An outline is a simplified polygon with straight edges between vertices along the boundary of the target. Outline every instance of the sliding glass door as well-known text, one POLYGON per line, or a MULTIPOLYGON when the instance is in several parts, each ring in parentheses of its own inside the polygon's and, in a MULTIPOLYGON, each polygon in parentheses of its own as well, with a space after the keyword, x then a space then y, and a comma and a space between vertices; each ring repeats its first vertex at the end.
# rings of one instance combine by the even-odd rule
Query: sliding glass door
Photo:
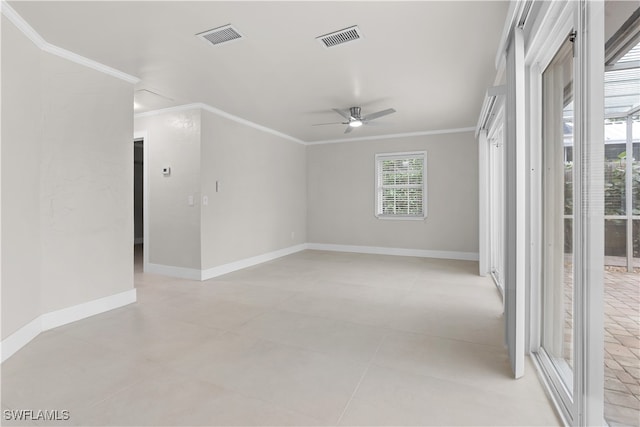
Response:
POLYGON ((489 194, 491 202, 489 208, 489 219, 491 248, 489 261, 490 272, 496 284, 504 296, 504 279, 505 275, 504 266, 504 246, 505 236, 504 232, 505 228, 504 220, 505 212, 505 163, 504 136, 504 106, 502 100, 500 105, 493 121, 490 125, 488 132, 489 154, 489 194))
POLYGON ((540 336, 544 362, 549 370, 556 389, 560 391, 564 404, 570 407, 573 395, 574 301, 574 211, 573 207, 574 181, 573 157, 574 143, 573 43, 568 37, 542 75, 542 256, 541 321, 540 336))

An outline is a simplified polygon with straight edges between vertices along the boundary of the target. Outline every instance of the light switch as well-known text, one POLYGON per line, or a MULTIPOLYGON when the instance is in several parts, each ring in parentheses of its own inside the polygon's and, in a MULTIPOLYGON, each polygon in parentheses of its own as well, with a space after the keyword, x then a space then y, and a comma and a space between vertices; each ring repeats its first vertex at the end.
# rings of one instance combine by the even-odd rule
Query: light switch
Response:
POLYGON ((188 205, 190 206, 194 206, 194 197, 193 195, 189 195, 188 198, 188 205))
POLYGON ((208 196, 203 196, 202 200, 202 204, 203 206, 207 206, 208 204, 208 196))

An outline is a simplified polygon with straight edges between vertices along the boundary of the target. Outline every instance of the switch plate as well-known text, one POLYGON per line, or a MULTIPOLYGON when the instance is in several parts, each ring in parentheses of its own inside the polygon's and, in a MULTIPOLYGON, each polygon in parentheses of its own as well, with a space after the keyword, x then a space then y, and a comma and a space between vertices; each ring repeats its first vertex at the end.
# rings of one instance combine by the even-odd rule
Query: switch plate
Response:
POLYGON ((194 206, 194 197, 193 195, 189 195, 188 198, 188 205, 190 206, 194 206))
POLYGON ((203 206, 207 206, 208 204, 208 196, 203 196, 202 200, 202 204, 203 206))

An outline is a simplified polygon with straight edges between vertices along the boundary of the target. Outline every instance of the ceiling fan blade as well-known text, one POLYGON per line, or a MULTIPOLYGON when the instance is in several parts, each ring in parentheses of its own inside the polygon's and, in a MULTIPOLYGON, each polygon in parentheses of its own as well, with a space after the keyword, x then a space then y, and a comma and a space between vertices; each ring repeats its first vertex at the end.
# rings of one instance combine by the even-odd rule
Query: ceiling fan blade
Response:
POLYGON ((396 110, 392 108, 380 111, 364 116, 363 121, 366 121, 365 122, 376 119, 383 116, 391 114, 396 112, 396 110))
POLYGON ((347 134, 345 133, 350 133, 353 129, 353 127, 351 126, 347 126, 347 127, 344 133, 347 134))
POLYGON ((336 109, 332 109, 332 110, 339 114, 346 119, 349 120, 351 119, 350 113, 342 110, 336 109))
POLYGON ((343 124, 347 124, 343 122, 332 122, 330 123, 324 123, 312 124, 312 126, 317 126, 330 125, 343 124))

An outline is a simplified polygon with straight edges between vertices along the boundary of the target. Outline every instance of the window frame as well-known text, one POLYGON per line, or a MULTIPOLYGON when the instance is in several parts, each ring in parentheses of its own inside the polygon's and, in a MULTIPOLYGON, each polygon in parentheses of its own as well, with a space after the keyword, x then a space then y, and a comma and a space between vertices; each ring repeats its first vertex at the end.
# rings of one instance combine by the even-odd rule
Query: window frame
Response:
POLYGON ((427 151, 412 151, 410 152, 401 152, 379 153, 375 153, 374 170, 374 174, 375 178, 374 183, 375 187, 374 208, 375 217, 384 220, 425 220, 427 217, 427 151), (407 158, 422 158, 422 215, 383 214, 381 208, 381 199, 382 191, 384 187, 381 183, 380 170, 379 165, 382 160, 389 160, 404 159, 407 158))

